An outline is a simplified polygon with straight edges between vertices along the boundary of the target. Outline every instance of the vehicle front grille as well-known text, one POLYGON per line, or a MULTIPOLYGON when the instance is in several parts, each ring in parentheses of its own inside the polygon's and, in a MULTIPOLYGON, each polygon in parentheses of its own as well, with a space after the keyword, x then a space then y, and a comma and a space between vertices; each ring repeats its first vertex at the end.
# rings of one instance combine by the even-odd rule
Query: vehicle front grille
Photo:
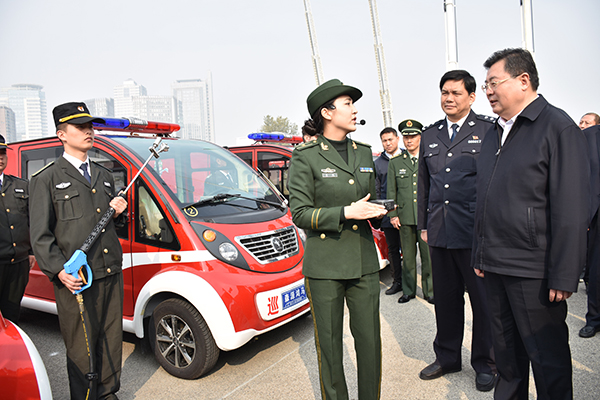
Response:
POLYGON ((237 242, 260 263, 264 264, 284 259, 296 255, 299 251, 298 241, 296 232, 293 226, 273 231, 250 235, 240 236, 234 237, 237 242))

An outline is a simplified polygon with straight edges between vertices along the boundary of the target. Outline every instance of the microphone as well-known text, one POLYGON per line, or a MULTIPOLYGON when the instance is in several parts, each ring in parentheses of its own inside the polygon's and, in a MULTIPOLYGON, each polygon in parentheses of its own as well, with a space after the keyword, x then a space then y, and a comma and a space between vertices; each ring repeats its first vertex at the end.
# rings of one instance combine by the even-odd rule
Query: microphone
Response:
POLYGON ((356 125, 365 125, 366 123, 367 122, 363 119, 359 120, 361 121, 356 121, 356 125))

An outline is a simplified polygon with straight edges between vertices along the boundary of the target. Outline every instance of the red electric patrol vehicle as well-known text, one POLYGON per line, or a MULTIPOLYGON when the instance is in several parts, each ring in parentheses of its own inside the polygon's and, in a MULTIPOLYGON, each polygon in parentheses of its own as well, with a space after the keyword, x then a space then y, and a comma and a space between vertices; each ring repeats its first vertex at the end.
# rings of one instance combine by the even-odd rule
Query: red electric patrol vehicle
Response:
MULTIPOLYGON (((90 159, 112 170, 117 188, 126 186, 150 154, 149 149, 159 134, 170 149, 150 162, 127 195, 129 220, 118 232, 123 250, 123 269, 125 296, 123 322, 124 330, 149 339, 159 363, 172 375, 188 379, 196 378, 211 370, 217 360, 220 350, 234 350, 254 337, 284 324, 308 312, 309 306, 303 283, 302 267, 304 235, 294 225, 285 200, 254 170, 227 150, 206 141, 177 139, 169 135, 180 126, 129 119, 107 119, 107 125, 95 125, 95 129, 117 131, 96 135, 94 147, 89 153, 90 159)), ((7 173, 26 178, 63 154, 62 145, 56 137, 13 143, 7 173)), ((23 303, 26 307, 56 314, 52 284, 37 266, 31 272, 23 303)), ((76 193, 61 197, 60 201, 77 201, 76 193)))

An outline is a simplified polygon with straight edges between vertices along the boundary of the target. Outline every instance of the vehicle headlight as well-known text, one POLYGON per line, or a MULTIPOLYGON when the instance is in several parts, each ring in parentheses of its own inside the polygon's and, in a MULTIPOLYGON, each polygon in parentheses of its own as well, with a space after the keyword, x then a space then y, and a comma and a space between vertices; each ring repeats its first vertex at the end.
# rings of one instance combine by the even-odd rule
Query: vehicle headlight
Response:
POLYGON ((238 257, 238 251, 234 245, 230 243, 222 243, 219 247, 219 252, 222 257, 226 260, 230 262, 235 261, 238 257))
POLYGON ((300 238, 303 243, 305 243, 307 238, 307 236, 304 230, 296 226, 297 231, 300 238))

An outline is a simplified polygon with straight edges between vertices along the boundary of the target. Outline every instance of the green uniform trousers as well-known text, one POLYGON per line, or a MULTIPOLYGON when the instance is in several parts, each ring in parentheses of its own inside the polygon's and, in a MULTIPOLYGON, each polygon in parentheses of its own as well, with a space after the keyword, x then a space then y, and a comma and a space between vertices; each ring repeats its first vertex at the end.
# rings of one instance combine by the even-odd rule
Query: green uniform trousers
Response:
POLYGON ((403 295, 413 296, 416 294, 417 264, 416 266, 417 246, 418 243, 422 266, 421 283, 424 298, 428 298, 433 296, 433 287, 431 263, 428 244, 421 239, 421 231, 417 229, 417 225, 400 225, 400 237, 403 254, 402 281, 403 295))
POLYGON ((333 280, 305 278, 306 289, 310 301, 315 331, 315 339, 319 369, 322 396, 323 400, 348 400, 348 393, 343 368, 343 334, 344 298, 349 309, 351 333, 354 339, 357 363, 359 400, 379 400, 381 384, 381 346, 379 301, 380 289, 378 272, 356 279, 344 280, 333 280))
POLYGON ((118 273, 93 281, 91 287, 82 292, 89 329, 84 330, 76 298, 62 283, 54 283, 54 289, 61 332, 66 346, 67 365, 70 387, 71 399, 85 399, 89 385, 85 376, 89 371, 89 361, 86 342, 86 332, 90 349, 95 358, 95 372, 99 374, 89 395, 88 399, 109 399, 116 398, 114 394, 119 390, 122 358, 123 275, 118 273))

